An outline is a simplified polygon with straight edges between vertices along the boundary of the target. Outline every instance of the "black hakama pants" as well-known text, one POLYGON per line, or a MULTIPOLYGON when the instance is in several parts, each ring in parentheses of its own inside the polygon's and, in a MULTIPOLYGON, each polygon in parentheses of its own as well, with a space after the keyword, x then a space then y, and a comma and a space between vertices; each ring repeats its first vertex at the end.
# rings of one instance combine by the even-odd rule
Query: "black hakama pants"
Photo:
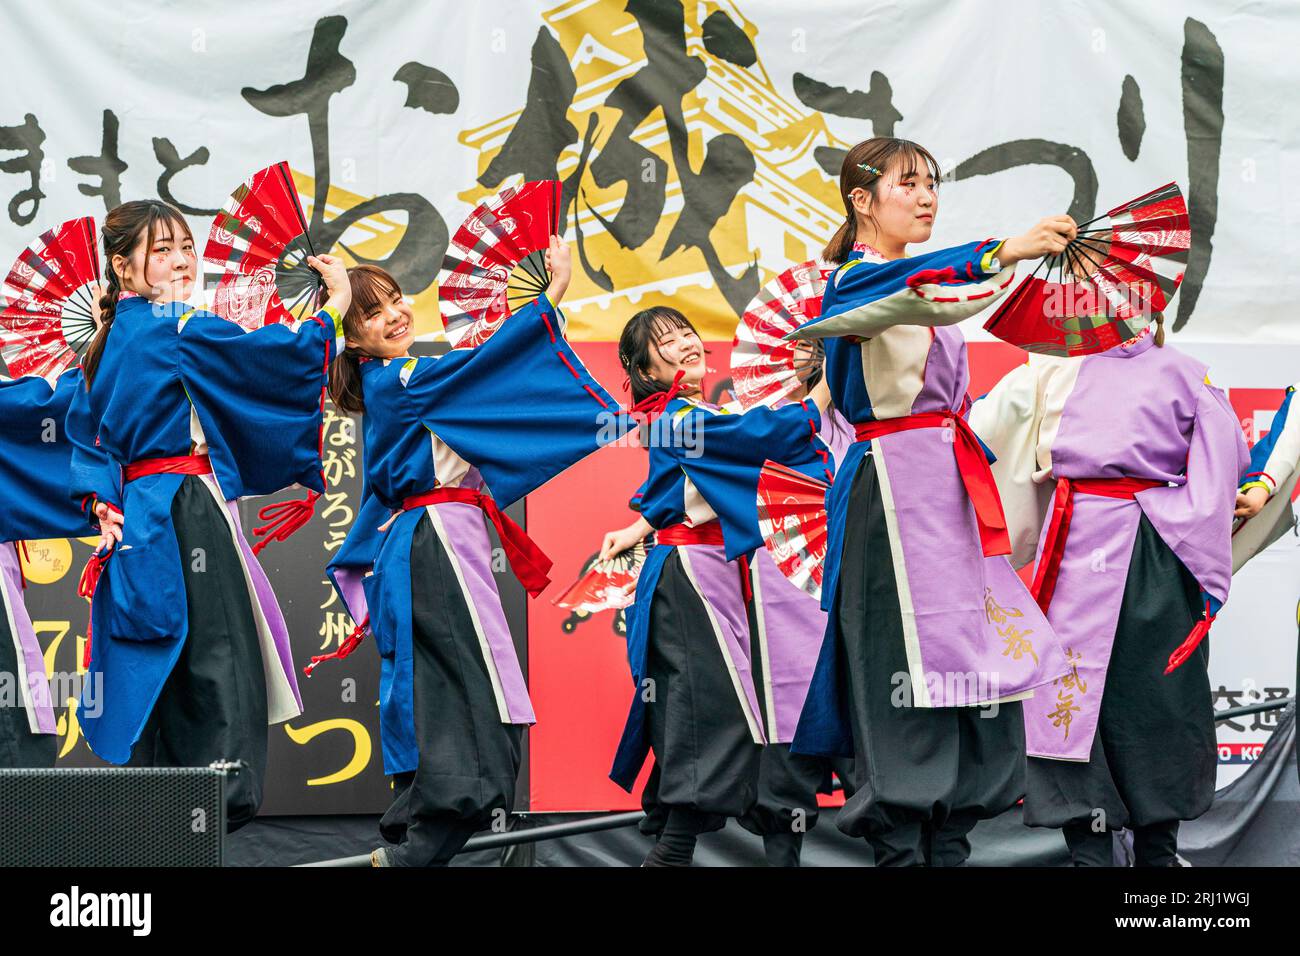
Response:
POLYGON ((960 865, 969 854, 968 832, 979 821, 1012 809, 1024 793, 1025 745, 1022 709, 1019 701, 991 707, 921 708, 895 700, 908 672, 901 613, 880 486, 873 458, 867 455, 855 476, 850 491, 836 605, 841 672, 855 743, 855 791, 841 811, 836 825, 848 835, 866 837, 873 847, 877 865, 960 865))
MULTIPOLYGON (((832 793, 832 773, 838 776, 847 796, 853 792, 853 761, 846 758, 830 758, 792 752, 789 743, 770 742, 763 747, 758 765, 757 798, 753 808, 738 820, 743 828, 763 838, 767 863, 777 866, 798 866, 802 836, 816 825, 819 815, 818 792, 832 793)), ((753 673, 762 673, 761 650, 756 639, 753 643, 753 673)), ((751 634, 758 634, 755 606, 751 601, 748 607, 751 634)), ((769 740, 776 728, 767 725, 769 740)), ((765 722, 772 717, 764 711, 765 722)))
POLYGON ((1029 758, 1024 822, 1032 826, 1064 828, 1072 849, 1092 832, 1109 846, 1106 830, 1133 829, 1140 866, 1154 859, 1140 852, 1144 844, 1156 844, 1155 864, 1170 858, 1178 821, 1195 819, 1213 803, 1217 763, 1217 743, 1208 673, 1208 637, 1182 666, 1167 676, 1163 673, 1171 654, 1184 640, 1204 610, 1195 580, 1143 515, 1136 534, 1089 760, 1084 762, 1029 758))
POLYGON ((394 776, 395 799, 381 821, 381 835, 398 846, 387 851, 388 863, 397 866, 446 865, 474 833, 507 819, 514 807, 516 783, 521 761, 522 727, 502 722, 471 614, 450 558, 426 514, 421 518, 412 538, 411 567, 414 719, 419 757, 416 770, 394 776))
POLYGON ((226 787, 227 829, 230 833, 252 820, 261 806, 267 759, 268 709, 263 657, 252 602, 240 557, 223 506, 198 476, 186 476, 173 499, 171 509, 184 575, 189 629, 180 654, 133 749, 129 766, 202 767, 219 760, 241 761, 244 768, 228 777, 226 787))
POLYGON ((7 675, 12 684, 13 700, 0 702, 0 769, 35 768, 50 768, 54 766, 58 747, 58 735, 32 733, 19 682, 18 653, 6 616, 0 608, 0 675, 7 675))
POLYGON ((652 600, 647 668, 654 697, 646 703, 646 723, 656 765, 642 801, 652 821, 678 807, 710 819, 700 832, 722 828, 728 816, 740 817, 752 808, 757 798, 758 767, 762 746, 754 741, 702 599, 693 586, 676 551, 666 559, 652 600))

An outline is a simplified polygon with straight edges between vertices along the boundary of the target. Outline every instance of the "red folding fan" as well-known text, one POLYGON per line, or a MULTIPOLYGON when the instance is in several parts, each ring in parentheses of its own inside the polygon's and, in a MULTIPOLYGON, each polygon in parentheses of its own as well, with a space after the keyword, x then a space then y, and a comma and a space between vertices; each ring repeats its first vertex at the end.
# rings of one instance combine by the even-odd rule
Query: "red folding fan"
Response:
POLYGON ((317 311, 322 277, 306 263, 307 256, 315 254, 299 197, 287 162, 280 162, 255 173, 237 188, 214 219, 204 252, 204 260, 221 270, 213 301, 213 312, 250 330, 273 323, 295 324, 317 311))
POLYGON ((557 180, 527 182, 504 190, 475 207, 453 236, 442 265, 439 293, 441 313, 447 336, 454 348, 473 348, 487 339, 510 313, 537 298, 551 281, 544 262, 550 236, 556 234, 561 185, 557 180))
POLYGON ((1059 356, 1078 356, 1104 351, 1136 335, 1167 308, 1184 275, 1191 239, 1186 203, 1176 183, 1169 183, 1081 225, 1077 236, 1061 254, 1044 258, 1032 275, 1007 297, 984 327, 997 337, 1030 351, 1059 356))
POLYGON ((824 496, 830 485, 768 459, 761 469, 757 492, 759 526, 767 550, 786 578, 808 594, 820 599, 824 564, 827 547, 828 522, 824 496))
POLYGON ((0 352, 10 376, 40 375, 53 383, 61 373, 78 362, 95 334, 94 307, 101 276, 96 248, 96 223, 91 217, 70 220, 42 234, 20 254, 6 276, 0 296, 0 352))
POLYGON ((822 365, 823 351, 820 341, 786 342, 783 337, 804 323, 819 316, 826 282, 831 266, 817 259, 798 264, 779 274, 762 287, 743 314, 738 324, 731 354, 733 393, 745 410, 760 405, 771 405, 799 390, 822 365))
POLYGON ((555 606, 588 614, 607 609, 620 610, 634 603, 636 583, 647 556, 654 545, 654 539, 651 535, 630 548, 603 561, 596 560, 568 589, 551 601, 555 606))

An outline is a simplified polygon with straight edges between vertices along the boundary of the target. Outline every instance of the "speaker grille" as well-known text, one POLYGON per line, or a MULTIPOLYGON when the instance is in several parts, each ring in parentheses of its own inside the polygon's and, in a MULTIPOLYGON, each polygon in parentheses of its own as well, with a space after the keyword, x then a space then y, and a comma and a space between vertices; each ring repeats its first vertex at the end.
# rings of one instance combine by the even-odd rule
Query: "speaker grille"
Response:
POLYGON ((0 866, 221 866, 225 826, 225 772, 207 768, 70 768, 66 769, 0 769, 0 866))

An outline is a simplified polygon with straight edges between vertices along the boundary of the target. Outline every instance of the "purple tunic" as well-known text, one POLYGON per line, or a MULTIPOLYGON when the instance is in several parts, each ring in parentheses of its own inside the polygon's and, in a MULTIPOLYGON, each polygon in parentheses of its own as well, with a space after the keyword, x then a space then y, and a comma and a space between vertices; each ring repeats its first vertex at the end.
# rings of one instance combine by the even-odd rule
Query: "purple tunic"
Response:
MULTIPOLYGON (((1064 656, 1054 633, 1004 556, 985 557, 974 510, 954 454, 953 437, 946 428, 930 427, 888 433, 855 445, 847 452, 835 490, 827 498, 831 526, 822 603, 828 608, 838 592, 838 565, 843 549, 861 545, 847 538, 847 487, 869 453, 878 478, 894 570, 913 704, 922 707, 966 706, 1018 698, 1066 673, 1064 656)), ((990 240, 888 261, 874 250, 856 251, 828 280, 821 317, 806 323, 788 337, 824 339, 826 373, 836 405, 852 423, 869 423, 935 412, 966 414, 969 382, 965 338, 956 324, 994 302, 1008 287, 1015 273, 996 262, 997 244, 990 240)), ((819 718, 809 723, 808 746, 824 748, 836 734, 819 718)), ((831 657, 813 681, 821 698, 833 699, 831 657)))
POLYGON ((1041 528, 1036 554, 1040 559, 1046 530, 1043 493, 1057 476, 1073 479, 1132 477, 1168 483, 1136 493, 1136 499, 1119 499, 1078 493, 1048 617, 1066 649, 1071 671, 1024 705, 1029 755, 1087 762, 1097 725, 1108 664, 1139 520, 1143 515, 1217 606, 1227 599, 1232 567, 1230 535, 1236 482, 1249 461, 1240 426, 1222 391, 1207 383, 1206 366, 1172 347, 1156 347, 1148 334, 1132 344, 1080 359, 1036 359, 1011 374, 972 411, 972 423, 1000 458, 995 468, 1009 521, 1023 542, 1025 528, 1041 528))

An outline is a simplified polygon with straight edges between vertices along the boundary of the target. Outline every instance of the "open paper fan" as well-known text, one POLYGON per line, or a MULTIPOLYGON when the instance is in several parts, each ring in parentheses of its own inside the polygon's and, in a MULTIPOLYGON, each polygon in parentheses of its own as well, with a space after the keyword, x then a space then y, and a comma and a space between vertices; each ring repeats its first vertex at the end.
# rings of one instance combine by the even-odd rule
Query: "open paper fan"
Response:
POLYGON ((811 260, 796 265, 779 274, 762 287, 743 314, 737 327, 731 357, 733 392, 745 410, 760 405, 771 405, 797 391, 821 366, 824 353, 820 342, 787 342, 782 337, 820 314, 822 299, 831 266, 819 260, 811 260))
POLYGON ((1191 239, 1186 203, 1176 183, 1169 183, 1081 225, 1076 239, 1070 242, 1063 253, 1043 259, 1032 275, 1011 293, 984 327, 1001 339, 1030 351, 1059 356, 1079 356, 1104 351, 1138 334, 1161 312, 1165 310, 1184 276, 1191 239))
POLYGON ((96 224, 92 217, 69 220, 37 237, 18 257, 6 276, 0 298, 0 352, 11 376, 39 375, 53 383, 61 373, 78 362, 95 334, 94 302, 101 276, 96 248, 96 224))
MULTIPOLYGON (((826 283, 835 266, 818 259, 801 263, 776 276, 764 286, 750 303, 738 324, 731 355, 733 392, 743 411, 761 404, 771 406, 795 393, 823 366, 824 350, 820 340, 783 341, 784 336, 804 323, 820 316, 826 283)), ((861 252, 869 247, 859 241, 852 247, 861 252)))
POLYGON ((237 188, 214 219, 204 252, 204 260, 221 270, 213 301, 213 312, 250 330, 273 323, 295 324, 315 313, 322 284, 321 276, 305 262, 308 256, 315 254, 299 197, 287 162, 280 162, 255 173, 237 188))
POLYGON ((472 348, 486 340, 509 314, 536 299, 547 287, 551 279, 544 262, 550 236, 556 234, 561 185, 557 180, 530 181, 506 189, 475 207, 453 236, 443 262, 439 290, 441 314, 448 339, 454 348, 472 348))
POLYGON ((610 609, 616 610, 626 608, 634 602, 636 583, 645 560, 654 543, 652 534, 632 547, 604 561, 596 561, 562 594, 551 602, 561 608, 589 613, 610 609))
POLYGON ((760 472, 757 494, 759 527, 769 554, 787 579, 813 597, 820 599, 824 564, 827 548, 828 521, 824 498, 830 485, 768 459, 760 472))

